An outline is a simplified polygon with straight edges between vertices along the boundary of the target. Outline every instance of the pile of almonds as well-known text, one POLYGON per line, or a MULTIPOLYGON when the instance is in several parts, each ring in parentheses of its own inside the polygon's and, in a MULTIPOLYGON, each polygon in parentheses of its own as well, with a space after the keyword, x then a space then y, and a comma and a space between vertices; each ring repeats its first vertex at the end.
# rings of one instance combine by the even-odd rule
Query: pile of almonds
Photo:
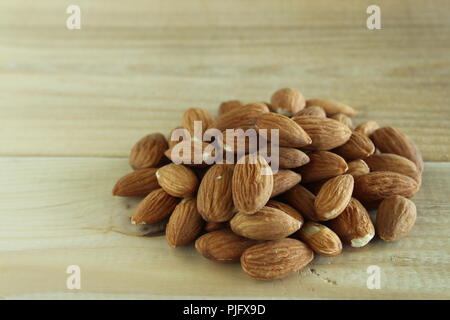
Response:
MULTIPOLYGON (((344 243, 354 247, 364 247, 376 234, 385 241, 395 241, 407 235, 416 221, 416 207, 410 199, 420 188, 423 163, 420 153, 412 141, 403 133, 393 127, 381 127, 374 121, 363 122, 354 128, 352 118, 357 113, 351 106, 323 99, 305 100, 302 94, 294 89, 285 88, 277 91, 272 95, 270 103, 261 102, 246 104, 236 100, 224 102, 220 105, 217 118, 210 115, 208 111, 197 108, 188 109, 183 116, 181 128, 186 128, 191 135, 190 141, 168 139, 160 133, 153 133, 142 138, 132 149, 129 161, 134 171, 119 179, 113 190, 114 196, 145 196, 133 213, 130 223, 138 225, 156 225, 164 229, 167 241, 170 247, 185 246, 195 242, 195 248, 204 257, 217 262, 239 261, 245 273, 254 278, 263 280, 280 279, 303 268, 313 260, 314 254, 333 256, 340 254, 344 243), (215 156, 205 151, 208 144, 194 135, 194 121, 201 121, 203 130, 215 128, 225 133, 225 129, 279 129, 279 171, 274 174, 263 175, 262 170, 271 169, 265 158, 256 153, 254 162, 245 160, 255 153, 244 155, 242 163, 209 165, 205 162, 182 164, 171 163, 172 151, 177 145, 200 139, 201 159, 215 156), (367 211, 377 209, 375 223, 367 211)), ((236 150, 236 140, 224 139, 223 150, 236 150)))

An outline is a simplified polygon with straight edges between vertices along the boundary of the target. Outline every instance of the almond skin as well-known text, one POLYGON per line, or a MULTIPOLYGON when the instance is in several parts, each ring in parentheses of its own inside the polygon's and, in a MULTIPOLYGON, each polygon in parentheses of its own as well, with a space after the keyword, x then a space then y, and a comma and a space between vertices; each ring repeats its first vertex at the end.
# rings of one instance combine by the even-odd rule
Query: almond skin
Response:
POLYGON ((132 224, 151 224, 156 223, 162 220, 170 215, 173 211, 180 199, 173 197, 167 193, 161 188, 160 188, 153 191, 141 201, 136 209, 133 214, 131 220, 132 224))
POLYGON ((137 142, 132 149, 130 155, 129 159, 129 163, 132 168, 136 170, 146 168, 155 167, 159 164, 161 160, 164 155, 164 151, 168 149, 168 145, 166 139, 162 134, 158 133, 154 133, 144 137, 137 142))
POLYGON ((358 132, 353 132, 350 138, 346 143, 339 147, 334 150, 334 152, 340 155, 344 158, 348 160, 354 160, 364 158, 374 153, 375 147, 372 141, 366 136, 358 132))
POLYGON ((348 171, 345 173, 351 174, 354 178, 358 176, 360 176, 366 174, 370 172, 370 168, 369 167, 365 161, 361 159, 357 159, 350 162, 348 162, 348 171))
POLYGON ((316 221, 317 219, 314 204, 316 196, 304 187, 300 185, 296 185, 287 192, 283 194, 283 200, 300 212, 302 216, 310 220, 316 221))
POLYGON ((310 162, 295 170, 302 175, 302 181, 306 183, 318 181, 331 178, 345 173, 348 169, 346 161, 340 156, 334 153, 326 151, 319 151, 308 154, 310 162))
POLYGON ((215 164, 207 171, 200 184, 197 197, 197 207, 204 220, 211 222, 223 222, 228 221, 233 217, 236 212, 233 203, 232 191, 233 165, 221 164, 215 164))
POLYGON ((376 230, 379 237, 384 240, 389 242, 391 241, 395 241, 407 235, 411 230, 415 223, 417 213, 415 204, 412 201, 401 196, 392 196, 382 201, 378 209, 376 220, 376 230))
POLYGON ((305 99, 303 95, 299 92, 291 88, 284 88, 278 90, 274 92, 271 98, 271 104, 275 112, 289 116, 291 116, 301 110, 305 107, 305 99))
POLYGON ((156 174, 157 168, 149 168, 147 169, 140 169, 132 172, 120 178, 115 185, 113 189, 112 194, 116 196, 133 197, 142 196, 146 196, 152 191, 159 188, 159 185, 157 181, 156 174))
POLYGON ((196 138, 202 141, 203 134, 208 128, 212 127, 214 123, 214 119, 208 111, 200 108, 191 108, 187 110, 183 115, 182 122, 182 126, 187 129, 190 133, 191 137, 195 137, 194 128, 194 122, 199 120, 202 124, 202 131, 197 134, 196 138))
POLYGON ((420 174, 416 166, 413 162, 406 158, 395 154, 383 153, 380 154, 372 155, 365 159, 365 161, 370 168, 371 171, 390 171, 400 173, 408 176, 412 178, 417 181, 421 180, 420 179, 420 174))
POLYGON ((400 195, 410 199, 417 191, 419 186, 415 180, 405 175, 394 172, 386 171, 378 171, 376 172, 371 172, 368 174, 360 176, 355 179, 354 197, 364 203, 368 203, 385 199, 393 195, 400 195))
POLYGON ((264 158, 260 156, 255 156, 255 161, 251 162, 251 156, 246 156, 235 165, 232 181, 232 192, 234 207, 240 212, 250 214, 254 213, 264 207, 264 206, 270 198, 273 190, 273 175, 269 166, 264 158))
POLYGON ((177 205, 169 219, 166 229, 166 239, 169 245, 174 248, 187 245, 195 240, 200 233, 204 225, 204 221, 198 212, 195 198, 185 198, 177 205))
POLYGON ((359 125, 355 128, 355 131, 359 132, 369 137, 378 129, 380 128, 379 124, 377 122, 370 120, 365 122, 364 122, 359 125))
POLYGON ((324 118, 326 118, 326 114, 323 108, 322 108, 318 106, 309 106, 298 112, 293 116, 314 116, 324 118))
POLYGON ((315 253, 325 256, 336 256, 342 252, 342 245, 341 241, 337 235, 332 230, 325 226, 321 224, 315 222, 309 221, 299 230, 298 234, 299 238, 311 247, 315 253))
POLYGON ((315 204, 316 216, 322 221, 333 219, 343 212, 343 211, 347 206, 350 201, 353 192, 354 180, 353 176, 347 174, 338 176, 327 181, 322 187, 316 197, 315 204))
POLYGON ((310 263, 314 257, 313 251, 305 244, 300 241, 293 239, 281 239, 267 242, 253 246, 245 250, 240 259, 243 271, 252 278, 260 280, 271 280, 283 278, 300 270, 310 263))
POLYGON ((194 172, 190 169, 182 165, 173 164, 169 164, 158 169, 156 176, 158 180, 159 185, 170 195, 176 197, 189 197, 195 194, 197 190, 199 183, 198 179, 194 172))
POLYGON ((234 233, 229 229, 223 229, 211 232, 210 232, 202 236, 196 240, 195 245, 196 250, 205 258, 218 262, 230 262, 239 261, 240 258, 245 250, 258 243, 260 241, 253 240, 239 236, 234 233))
POLYGON ((265 206, 257 212, 250 215, 243 213, 236 214, 230 222, 230 226, 234 233, 244 237, 256 240, 274 240, 286 237, 297 231, 301 226, 301 222, 288 214, 278 209, 265 206))
POLYGON ((367 211, 361 203, 353 197, 343 212, 337 217, 329 222, 329 227, 345 242, 349 244, 353 247, 361 247, 366 245, 375 235, 375 229, 367 211))
POLYGON ((283 147, 279 147, 278 151, 279 155, 279 167, 283 169, 290 169, 297 168, 303 166, 309 162, 310 161, 309 156, 300 150, 293 148, 283 147))
POLYGON ((230 111, 241 108, 241 107, 245 105, 239 100, 231 100, 223 102, 222 102, 219 107, 218 113, 220 114, 218 115, 222 115, 230 111))
POLYGON ((410 160, 415 163, 419 172, 422 173, 423 169, 423 161, 420 152, 410 138, 403 133, 397 129, 390 127, 384 127, 376 130, 371 136, 371 137, 376 147, 383 153, 391 153, 399 155, 404 157, 410 160))
POLYGON ((357 114, 356 110, 349 106, 345 104, 330 100, 321 99, 315 98, 317 99, 308 99, 306 102, 306 107, 313 106, 319 106, 323 108, 327 115, 327 116, 331 116, 335 114, 341 113, 347 115, 347 116, 352 117, 357 114))
POLYGON ((296 185, 300 183, 301 179, 301 175, 290 170, 280 170, 272 177, 274 177, 273 188, 271 196, 271 198, 279 195, 287 191, 296 185))
POLYGON ((302 216, 296 209, 285 203, 273 200, 269 200, 269 201, 266 206, 269 207, 281 210, 297 220, 301 222, 301 226, 303 224, 304 220, 302 216))
POLYGON ((342 113, 336 113, 338 114, 331 115, 330 118, 338 121, 342 123, 351 129, 353 129, 353 123, 351 118, 346 115, 342 113))
POLYGON ((266 104, 260 103, 251 103, 235 109, 223 114, 217 118, 213 127, 221 131, 228 129, 244 128, 255 125, 256 118, 262 114, 270 112, 266 104))
MULTIPOLYGON (((280 146, 298 148, 302 147, 311 143, 312 141, 308 134, 295 122, 289 118, 283 115, 275 113, 267 113, 259 116, 256 120, 255 125, 256 129, 278 130, 279 136, 279 142, 278 142, 280 146)), ((269 133, 267 137, 269 141, 271 136, 269 133)))
POLYGON ((305 149, 310 150, 330 150, 345 144, 350 139, 352 132, 348 127, 340 122, 333 119, 316 117, 295 116, 291 119, 301 126, 312 139, 312 143, 306 146, 305 149))

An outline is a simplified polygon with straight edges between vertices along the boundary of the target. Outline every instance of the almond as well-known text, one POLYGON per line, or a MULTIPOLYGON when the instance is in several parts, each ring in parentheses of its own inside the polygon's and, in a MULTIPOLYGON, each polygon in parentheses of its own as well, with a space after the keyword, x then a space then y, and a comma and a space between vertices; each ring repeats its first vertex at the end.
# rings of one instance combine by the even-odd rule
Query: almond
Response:
POLYGON ((166 229, 166 239, 170 247, 175 247, 187 245, 195 240, 203 228, 204 222, 197 209, 197 202, 195 198, 185 198, 177 205, 169 219, 166 229))
POLYGON ((378 129, 380 128, 379 124, 377 122, 370 120, 365 122, 364 122, 359 125, 355 128, 355 131, 359 132, 369 137, 378 129))
POLYGON ((422 173, 423 169, 423 162, 422 157, 419 151, 414 143, 403 133, 397 129, 390 127, 384 127, 376 130, 371 136, 371 137, 376 147, 383 153, 391 153, 399 155, 404 157, 410 160, 415 163, 420 173, 422 173))
POLYGON ((233 169, 233 165, 221 164, 215 164, 207 171, 200 184, 197 199, 197 207, 204 220, 212 222, 224 222, 230 220, 236 212, 233 204, 232 189, 233 169))
POLYGON ((254 129, 249 127, 250 128, 227 129, 222 132, 222 139, 218 141, 218 145, 226 152, 231 152, 243 154, 246 154, 250 152, 256 152, 258 147, 259 141, 259 137, 256 130, 250 131, 246 131, 249 129, 254 129))
POLYGON ((345 104, 329 100, 321 99, 310 99, 306 101, 306 107, 313 106, 319 106, 323 108, 328 116, 331 116, 335 114, 340 113, 344 114, 350 117, 354 116, 357 113, 356 110, 349 106, 345 104))
MULTIPOLYGON (((291 169, 300 167, 306 165, 310 161, 309 156, 300 150, 293 148, 283 147, 279 147, 278 151, 279 161, 279 167, 282 169, 291 169)), ((268 154, 272 154, 269 151, 268 154)))
POLYGON ((269 207, 273 208, 278 209, 289 215, 295 219, 301 222, 300 228, 304 221, 304 220, 302 216, 296 209, 285 203, 273 200, 269 200, 269 201, 266 206, 269 207))
POLYGON ((370 172, 370 168, 369 167, 365 161, 361 159, 357 159, 347 163, 348 167, 348 171, 345 173, 351 174, 354 178, 358 176, 366 174, 370 172))
POLYGON ((395 241, 407 235, 411 230, 415 223, 417 213, 415 204, 412 201, 401 196, 395 195, 397 196, 392 196, 382 201, 378 209, 376 220, 376 230, 379 237, 386 241, 395 241))
POLYGON ((343 212, 343 211, 347 206, 350 201, 353 192, 354 180, 353 176, 347 174, 338 176, 327 181, 322 187, 316 197, 315 204, 316 215, 320 221, 333 219, 343 212))
POLYGON ((230 111, 241 108, 241 107, 245 105, 240 101, 238 100, 231 100, 223 102, 222 102, 219 107, 219 112, 218 110, 219 115, 222 115, 230 111))
POLYGON ((267 202, 269 200, 273 190, 273 175, 269 166, 264 158, 260 156, 244 156, 235 167, 232 180, 232 192, 234 205, 237 210, 243 213, 251 214, 261 209, 267 202))
POLYGON ((318 106, 309 106, 300 111, 293 115, 296 116, 313 116, 317 117, 326 118, 326 114, 323 108, 322 108, 318 106))
POLYGON ((146 168, 155 167, 159 164, 161 160, 164 155, 164 151, 168 149, 168 145, 166 139, 162 134, 158 133, 154 133, 144 137, 137 142, 132 149, 130 154, 129 161, 130 166, 134 169, 141 169, 146 168))
POLYGON ((290 170, 280 170, 275 174, 273 176, 274 178, 272 194, 271 193, 271 198, 279 195, 287 191, 296 185, 300 183, 301 179, 301 175, 290 170))
POLYGON ((351 129, 353 129, 353 123, 351 118, 346 115, 342 113, 338 113, 330 116, 330 118, 338 121, 342 123, 351 129))
POLYGON ((189 137, 187 129, 186 129, 181 126, 179 126, 175 128, 171 130, 171 131, 168 138, 168 145, 169 149, 174 147, 175 145, 184 140, 190 140, 191 137, 189 137), (181 134, 181 136, 176 136, 174 133, 176 132, 181 134))
POLYGON ((120 178, 115 185, 113 189, 112 194, 118 196, 132 197, 141 196, 146 196, 152 191, 159 188, 157 180, 156 175, 157 168, 150 168, 146 169, 140 169, 132 172, 120 178))
POLYGON ((417 192, 419 185, 415 180, 405 175, 394 172, 386 171, 377 171, 355 178, 355 189, 354 197, 363 202, 364 203, 382 200, 393 195, 400 195, 409 198, 413 196, 417 192))
POLYGON ((287 203, 293 207, 309 220, 317 220, 314 204, 315 200, 315 195, 308 190, 304 187, 300 185, 296 185, 284 194, 283 198, 287 203))
POLYGON ((309 158, 309 162, 296 170, 298 172, 302 175, 302 181, 306 183, 318 181, 331 178, 345 173, 348 169, 346 161, 340 156, 334 153, 326 151, 319 151, 308 154, 309 158))
POLYGON ((198 179, 194 172, 190 169, 185 166, 181 165, 173 164, 169 164, 158 169, 156 176, 158 180, 159 185, 170 195, 176 197, 189 197, 195 194, 197 190, 199 183, 198 179))
POLYGON ((271 280, 283 278, 300 270, 310 263, 314 257, 313 251, 305 244, 300 241, 293 239, 280 239, 282 240, 271 241, 255 245, 245 250, 240 259, 242 268, 246 274, 255 279, 262 280, 271 280))
POLYGON ((341 241, 337 235, 332 230, 325 226, 321 224, 315 222, 309 221, 302 227, 298 233, 300 239, 310 246, 315 253, 325 256, 334 256, 340 254, 342 251, 342 245, 341 241))
POLYGON ((272 240, 284 238, 296 232, 301 226, 301 222, 288 214, 278 209, 266 206, 253 214, 237 213, 230 222, 230 226, 233 232, 241 236, 256 240, 272 240))
POLYGON ((268 131, 267 138, 270 142, 270 137, 269 130, 278 130, 279 142, 278 142, 280 146, 297 148, 302 147, 311 143, 311 139, 308 135, 296 122, 285 116, 280 114, 274 113, 268 113, 260 115, 256 120, 255 126, 258 130, 262 129, 266 129, 268 131))
POLYGON ((196 250, 203 256, 208 259, 218 262, 228 262, 239 261, 240 258, 245 250, 258 243, 258 241, 245 238, 237 235, 228 229, 222 229, 205 234, 196 240, 195 245, 196 250))
POLYGON ((214 150, 213 149, 211 153, 211 146, 209 143, 197 141, 184 140, 184 141, 178 143, 174 146, 164 152, 164 155, 169 159, 176 164, 183 164, 191 166, 200 167, 204 166, 208 163, 212 163, 216 157, 214 150))
POLYGON ((173 197, 164 191, 164 190, 160 188, 153 191, 141 201, 136 209, 133 214, 131 221, 134 224, 151 224, 156 223, 162 220, 170 215, 180 200, 174 197, 173 197))
POLYGON ((211 232, 226 228, 228 227, 228 224, 224 222, 214 222, 208 221, 205 223, 204 230, 207 232, 211 232))
POLYGON ((340 122, 333 119, 314 117, 296 116, 291 119, 301 126, 312 139, 312 143, 306 146, 305 149, 312 150, 329 150, 341 146, 349 140, 352 133, 348 127, 340 122))
POLYGON ((365 161, 369 166, 371 171, 388 171, 400 173, 408 176, 419 182, 420 177, 420 173, 418 171, 416 166, 413 162, 406 158, 395 154, 383 153, 381 154, 372 155, 365 159, 365 161))
POLYGON ((375 235, 375 229, 367 211, 361 203, 353 197, 343 212, 337 217, 329 222, 330 228, 344 241, 354 247, 361 247, 366 245, 375 235))
POLYGON ((207 110, 199 108, 191 108, 186 110, 183 116, 182 121, 182 126, 187 129, 192 137, 196 137, 200 141, 202 141, 203 135, 207 129, 212 127, 214 123, 214 119, 207 110), (201 131, 197 133, 194 132, 194 125, 196 121, 201 123, 201 131))
POLYGON ((298 112, 305 107, 305 100, 303 95, 299 92, 293 89, 289 88, 284 88, 278 90, 274 92, 271 98, 271 104, 274 109, 278 113, 290 116, 298 112))
POLYGON ((244 128, 246 127, 253 126, 256 120, 256 118, 262 114, 269 112, 269 108, 265 104, 261 103, 251 103, 253 104, 248 104, 239 108, 235 109, 223 114, 217 118, 213 127, 221 131, 228 129, 244 128))
POLYGON ((344 144, 334 150, 338 154, 344 158, 348 160, 354 160, 366 157, 374 153, 375 147, 372 141, 366 136, 361 133, 354 131, 349 140, 344 144))

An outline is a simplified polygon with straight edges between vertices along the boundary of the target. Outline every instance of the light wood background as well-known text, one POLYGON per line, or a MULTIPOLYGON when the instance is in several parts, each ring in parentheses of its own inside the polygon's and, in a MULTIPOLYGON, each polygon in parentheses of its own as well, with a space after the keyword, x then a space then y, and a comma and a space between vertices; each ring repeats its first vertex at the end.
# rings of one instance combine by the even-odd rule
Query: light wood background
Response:
POLYGON ((420 1, 354 0, 340 1, 160 0, 113 1, 101 0, 41 1, 7 0, 0 4, 0 298, 127 298, 320 298, 347 299, 450 298, 450 186, 450 1, 420 1), (238 98, 247 102, 268 100, 273 91, 284 86, 297 87, 307 97, 327 97, 342 101, 360 110, 355 122, 373 118, 383 125, 396 126, 411 136, 422 150, 426 164, 422 191, 414 198, 418 208, 418 223, 407 238, 392 244, 375 241, 363 249, 346 248, 344 254, 333 258, 319 257, 299 274, 280 281, 258 282, 245 276, 238 265, 217 265, 198 256, 193 248, 169 249, 162 237, 133 237, 117 232, 111 224, 115 215, 130 213, 137 200, 112 198, 110 191, 116 179, 129 171, 126 158, 133 143, 147 133, 157 131, 167 133, 179 123, 182 110, 195 105, 215 111, 221 101, 238 98), (382 30, 370 31, 366 28, 366 8, 373 3, 380 5, 382 12, 382 30), (69 4, 79 4, 82 12, 82 30, 66 30, 66 9, 69 4), (73 291, 66 288, 66 267, 75 264, 82 269, 82 289, 73 291), (382 270, 381 290, 368 290, 366 268, 377 264, 382 270))

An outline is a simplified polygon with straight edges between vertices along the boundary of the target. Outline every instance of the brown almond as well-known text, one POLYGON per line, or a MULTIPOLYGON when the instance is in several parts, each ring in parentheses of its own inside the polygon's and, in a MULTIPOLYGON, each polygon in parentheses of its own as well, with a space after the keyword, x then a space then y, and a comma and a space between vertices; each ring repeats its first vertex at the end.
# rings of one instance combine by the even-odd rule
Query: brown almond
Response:
POLYGON ((310 263, 314 257, 313 251, 305 244, 300 241, 293 239, 282 239, 255 245, 245 250, 240 259, 242 268, 246 274, 255 279, 262 280, 271 280, 283 278, 300 270, 310 263))
POLYGON ((269 200, 269 202, 265 206, 277 209, 278 209, 286 213, 297 220, 301 222, 301 226, 303 224, 304 220, 302 216, 296 209, 289 205, 282 202, 273 200, 269 200))
POLYGON ((208 111, 200 108, 190 108, 184 112, 182 120, 182 126, 188 130, 191 136, 196 138, 202 141, 203 135, 207 129, 212 127, 214 123, 214 119, 208 111), (201 122, 201 131, 197 133, 194 132, 194 126, 195 122, 201 122))
POLYGON ((269 112, 269 108, 265 104, 261 103, 253 103, 242 106, 241 108, 235 109, 223 114, 217 118, 213 127, 221 131, 228 129, 247 128, 254 125, 256 118, 262 114, 269 112))
POLYGON ((323 108, 322 108, 318 106, 310 106, 301 110, 295 114, 293 115, 296 116, 314 116, 324 118, 326 118, 326 114, 323 108))
POLYGON ((361 133, 354 131, 351 136, 349 140, 344 144, 334 150, 334 152, 340 155, 344 158, 348 160, 354 160, 364 158, 374 153, 375 147, 372 141, 366 136, 361 133))
POLYGON ((382 201, 378 209, 376 220, 376 230, 379 237, 386 241, 395 241, 407 235, 413 227, 415 223, 417 212, 415 204, 410 200, 398 195, 396 196, 392 196, 382 201))
POLYGON ((278 90, 274 92, 271 98, 271 104, 275 112, 289 116, 291 116, 299 111, 305 107, 305 99, 303 95, 299 92, 291 88, 284 88, 278 90))
POLYGON ((328 118, 298 116, 291 119, 301 126, 312 139, 312 143, 304 147, 306 150, 330 150, 345 144, 350 139, 352 132, 347 126, 336 120, 328 118))
POLYGON ((366 245, 375 235, 375 229, 368 213, 364 206, 355 198, 352 197, 348 205, 341 214, 329 222, 329 227, 345 242, 349 244, 353 247, 361 247, 366 245))
POLYGON ((132 224, 151 224, 156 223, 162 220, 170 215, 173 211, 180 199, 173 197, 167 193, 161 188, 160 188, 153 191, 141 201, 136 209, 133 214, 131 220, 132 224))
POLYGON ((208 221, 205 223, 204 230, 207 232, 211 232, 226 228, 228 227, 228 223, 224 222, 214 222, 208 221))
POLYGON ((181 165, 173 164, 169 164, 158 169, 156 175, 159 185, 170 195, 176 197, 189 197, 195 194, 198 188, 199 182, 197 177, 193 171, 189 168, 185 166, 181 165))
POLYGON ((229 229, 223 229, 211 232, 210 232, 202 236, 196 240, 195 245, 196 250, 205 258, 218 262, 231 262, 238 261, 245 250, 259 242, 259 241, 248 239, 237 235, 229 229))
POLYGON ((248 155, 239 160, 234 169, 232 181, 232 188, 233 202, 236 209, 242 213, 251 214, 261 209, 267 202, 269 200, 273 190, 273 175, 270 167, 262 156, 252 156, 248 155))
POLYGON ((355 179, 354 197, 364 203, 367 203, 382 200, 393 195, 400 195, 407 198, 412 197, 418 190, 419 184, 413 179, 405 175, 394 172, 386 171, 378 171, 363 175, 356 178, 355 179))
POLYGON ((140 169, 132 172, 120 178, 115 185, 113 189, 112 194, 116 196, 134 197, 141 196, 146 196, 152 191, 159 188, 159 185, 157 181, 156 174, 157 168, 149 168, 147 169, 140 169))
POLYGON ((256 120, 255 125, 257 130, 266 129, 267 131, 267 139, 271 142, 271 134, 269 134, 269 130, 278 130, 278 145, 286 147, 292 147, 297 148, 302 147, 311 143, 311 139, 305 131, 295 122, 291 119, 281 114, 273 113, 268 113, 260 115, 256 120))
POLYGON ((155 167, 159 164, 161 160, 164 155, 164 151, 168 149, 168 145, 165 137, 160 133, 154 133, 146 136, 139 140, 134 146, 131 151, 129 159, 129 163, 132 168, 136 170, 146 168, 155 167))
POLYGON ((370 120, 365 122, 364 122, 359 125, 355 128, 355 131, 359 132, 369 137, 378 129, 380 128, 379 124, 377 122, 370 120))
POLYGON ((352 195, 354 184, 354 177, 348 174, 343 174, 345 175, 338 176, 327 181, 322 187, 316 197, 315 204, 316 216, 322 221, 334 219, 345 209, 350 201, 352 195))
POLYGON ((197 197, 197 207, 204 220, 211 222, 224 222, 230 220, 236 212, 233 202, 232 191, 233 165, 221 164, 215 164, 207 171, 200 184, 197 197))
POLYGON ((195 240, 200 233, 204 225, 204 221, 201 217, 197 209, 197 202, 195 198, 185 198, 176 206, 172 214, 166 227, 166 239, 170 247, 175 247, 184 246, 189 244, 195 240))
POLYGON ((410 160, 404 157, 394 154, 384 153, 379 154, 375 154, 365 158, 365 161, 370 168, 371 171, 388 171, 400 173, 408 176, 419 182, 420 174, 417 169, 416 165, 410 160))
POLYGON ((341 241, 337 235, 332 230, 325 226, 321 224, 315 222, 309 221, 298 231, 299 238, 311 247, 315 253, 325 256, 336 256, 342 252, 342 245, 341 241))
POLYGON ((349 106, 345 104, 334 101, 322 99, 316 99, 318 98, 314 99, 308 99, 306 102, 306 107, 313 106, 319 106, 323 108, 328 116, 331 116, 335 114, 340 113, 344 114, 350 117, 352 117, 357 113, 356 110, 349 106))
POLYGON ((353 129, 353 124, 352 119, 348 116, 342 113, 336 113, 338 114, 331 115, 330 118, 338 121, 342 123, 351 129, 353 129))
POLYGON ((278 209, 266 206, 253 214, 237 213, 230 222, 230 226, 233 232, 241 236, 256 240, 272 240, 284 238, 296 232, 301 226, 301 222, 288 214, 278 209))
POLYGON ((302 176, 302 181, 305 183, 313 182, 331 178, 345 173, 348 169, 346 161, 340 156, 334 153, 326 151, 319 151, 308 154, 309 162, 301 167, 294 171, 299 172, 302 176))
MULTIPOLYGON (((282 169, 290 169, 297 168, 303 166, 309 162, 310 160, 308 155, 302 151, 294 148, 283 147, 279 147, 278 150, 279 167, 282 169)), ((272 154, 269 151, 268 154, 272 154)))
POLYGON ((356 159, 358 160, 354 160, 347 163, 348 167, 348 171, 345 173, 351 174, 354 178, 358 176, 366 174, 370 172, 370 168, 369 167, 365 161, 361 159, 356 159))
POLYGON ((240 101, 238 100, 231 100, 223 102, 222 102, 219 107, 219 112, 218 110, 219 115, 222 115, 230 111, 241 108, 241 107, 245 105, 240 101))
POLYGON ((315 195, 311 193, 311 192, 301 185, 296 185, 287 192, 283 194, 283 199, 290 205, 300 212, 301 215, 305 217, 309 220, 313 220, 313 221, 317 220, 314 204, 315 200, 315 195))
POLYGON ((274 175, 273 190, 272 191, 271 198, 279 195, 287 191, 296 185, 300 183, 301 179, 301 175, 290 170, 280 170, 275 174, 274 175))
POLYGON ((404 157, 414 162, 421 174, 423 170, 423 160, 419 150, 417 148, 413 141, 409 137, 399 130, 391 127, 384 127, 376 130, 371 136, 371 137, 376 147, 383 153, 391 153, 399 155, 404 157))

